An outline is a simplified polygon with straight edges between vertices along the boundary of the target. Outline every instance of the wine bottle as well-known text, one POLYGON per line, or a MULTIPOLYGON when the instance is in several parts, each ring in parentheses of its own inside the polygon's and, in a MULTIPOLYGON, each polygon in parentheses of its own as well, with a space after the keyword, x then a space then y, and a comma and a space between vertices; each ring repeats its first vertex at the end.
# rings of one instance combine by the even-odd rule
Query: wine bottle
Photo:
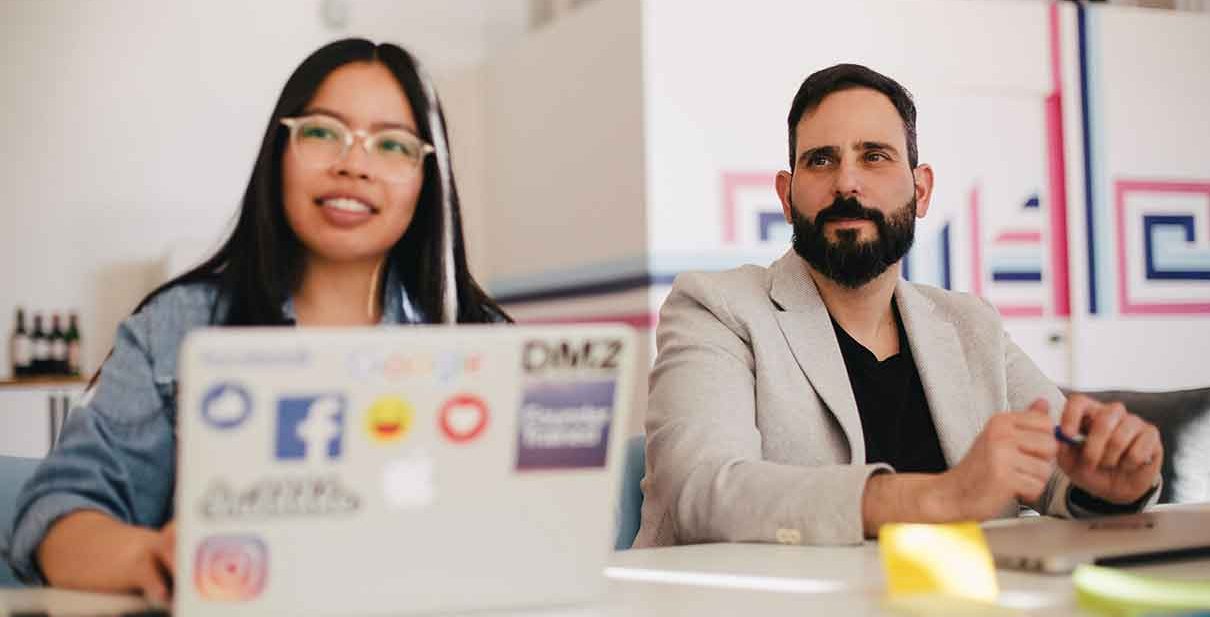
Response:
POLYGON ((17 307, 15 326, 10 338, 9 355, 12 368, 12 378, 19 378, 26 377, 32 370, 32 349, 30 337, 25 324, 25 314, 23 308, 17 307))
POLYGON ((48 367, 47 372, 53 375, 62 375, 66 373, 67 359, 67 347, 62 326, 61 318, 60 314, 56 313, 52 317, 52 328, 49 335, 50 353, 50 361, 48 367))
POLYGON ((69 314, 69 325, 65 335, 65 340, 67 347, 67 373, 73 376, 79 376, 81 373, 81 339, 78 326, 77 314, 73 312, 69 314))
POLYGON ((46 333, 43 329, 43 321, 41 313, 35 313, 33 319, 33 331, 31 335, 32 363, 30 375, 35 377, 45 375, 50 355, 49 341, 46 333))

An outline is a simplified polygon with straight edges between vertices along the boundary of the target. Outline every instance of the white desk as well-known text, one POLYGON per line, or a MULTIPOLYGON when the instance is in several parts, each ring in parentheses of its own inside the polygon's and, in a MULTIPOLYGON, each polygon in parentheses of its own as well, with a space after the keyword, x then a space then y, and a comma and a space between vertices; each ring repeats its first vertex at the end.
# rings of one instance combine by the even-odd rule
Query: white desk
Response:
MULTIPOLYGON (((535 610, 477 613, 477 617, 518 617, 524 615, 547 617, 595 617, 692 615, 696 617, 750 615, 843 615, 848 616, 905 615, 882 606, 884 580, 876 544, 869 543, 860 547, 833 548, 738 544, 715 544, 616 552, 607 573, 610 578, 608 597, 598 604, 535 610)), ((995 614, 1078 615, 1070 577, 1037 575, 1001 570, 998 575, 1002 592, 1001 604, 1014 610, 995 614)), ((11 590, 0 593, 0 616, 4 610, 44 610, 52 615, 75 616, 110 614, 142 608, 145 604, 133 597, 86 594, 56 590, 11 590)), ((1161 576, 1205 579, 1210 571, 1210 559, 1139 567, 1132 570, 1161 576)))

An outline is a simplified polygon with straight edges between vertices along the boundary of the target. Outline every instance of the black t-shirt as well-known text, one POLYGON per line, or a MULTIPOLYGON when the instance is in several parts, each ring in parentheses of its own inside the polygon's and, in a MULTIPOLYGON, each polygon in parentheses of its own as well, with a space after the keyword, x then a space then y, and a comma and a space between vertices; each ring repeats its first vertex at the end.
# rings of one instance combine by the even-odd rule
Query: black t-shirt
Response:
POLYGON ((836 321, 832 320, 857 404, 863 430, 867 461, 888 463, 898 472, 915 472, 938 473, 947 469, 935 427, 897 306, 892 304, 899 337, 899 353, 880 362, 875 355, 850 336, 836 321))

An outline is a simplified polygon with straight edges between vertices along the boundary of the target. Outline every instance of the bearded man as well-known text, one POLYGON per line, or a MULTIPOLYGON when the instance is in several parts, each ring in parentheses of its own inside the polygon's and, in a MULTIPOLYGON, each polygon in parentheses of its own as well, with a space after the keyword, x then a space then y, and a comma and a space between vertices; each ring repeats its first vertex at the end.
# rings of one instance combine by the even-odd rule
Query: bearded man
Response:
POLYGON ((1082 397, 1067 398, 1006 335, 996 310, 979 298, 901 280, 899 263, 912 244, 915 220, 927 214, 933 187, 934 171, 917 160, 915 106, 909 93, 895 80, 860 65, 841 64, 813 73, 802 84, 788 113, 789 170, 778 173, 775 185, 793 234, 793 248, 769 267, 747 266, 726 272, 681 274, 661 310, 647 416, 647 466, 642 523, 636 547, 719 541, 819 544, 860 543, 886 522, 942 522, 1015 516, 1024 505, 1044 514, 1072 517, 1138 511, 1157 499, 1162 451, 1158 431, 1117 404, 1101 404, 1082 397), (1081 446, 1061 441, 1059 435, 1083 437, 1081 446))

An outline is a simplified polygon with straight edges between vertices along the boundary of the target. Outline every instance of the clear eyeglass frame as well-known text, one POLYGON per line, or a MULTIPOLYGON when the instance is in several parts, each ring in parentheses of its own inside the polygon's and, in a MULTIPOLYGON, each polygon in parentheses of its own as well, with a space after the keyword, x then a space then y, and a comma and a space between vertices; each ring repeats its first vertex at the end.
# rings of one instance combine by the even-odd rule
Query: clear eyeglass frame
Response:
POLYGON ((327 167, 345 158, 356 142, 360 143, 369 160, 379 161, 372 147, 381 139, 388 136, 402 137, 410 141, 414 141, 419 151, 419 155, 415 157, 404 157, 410 162, 404 168, 393 170, 389 168, 378 170, 386 180, 403 181, 413 176, 421 166, 426 156, 435 152, 434 147, 416 135, 404 129, 394 128, 370 132, 363 129, 354 130, 338 119, 325 114, 311 114, 303 116, 281 118, 281 123, 290 130, 290 143, 295 146, 296 155, 303 150, 298 145, 300 141, 300 129, 309 122, 320 121, 328 126, 338 128, 342 137, 340 152, 328 160, 318 161, 312 160, 310 164, 315 167, 327 167))

